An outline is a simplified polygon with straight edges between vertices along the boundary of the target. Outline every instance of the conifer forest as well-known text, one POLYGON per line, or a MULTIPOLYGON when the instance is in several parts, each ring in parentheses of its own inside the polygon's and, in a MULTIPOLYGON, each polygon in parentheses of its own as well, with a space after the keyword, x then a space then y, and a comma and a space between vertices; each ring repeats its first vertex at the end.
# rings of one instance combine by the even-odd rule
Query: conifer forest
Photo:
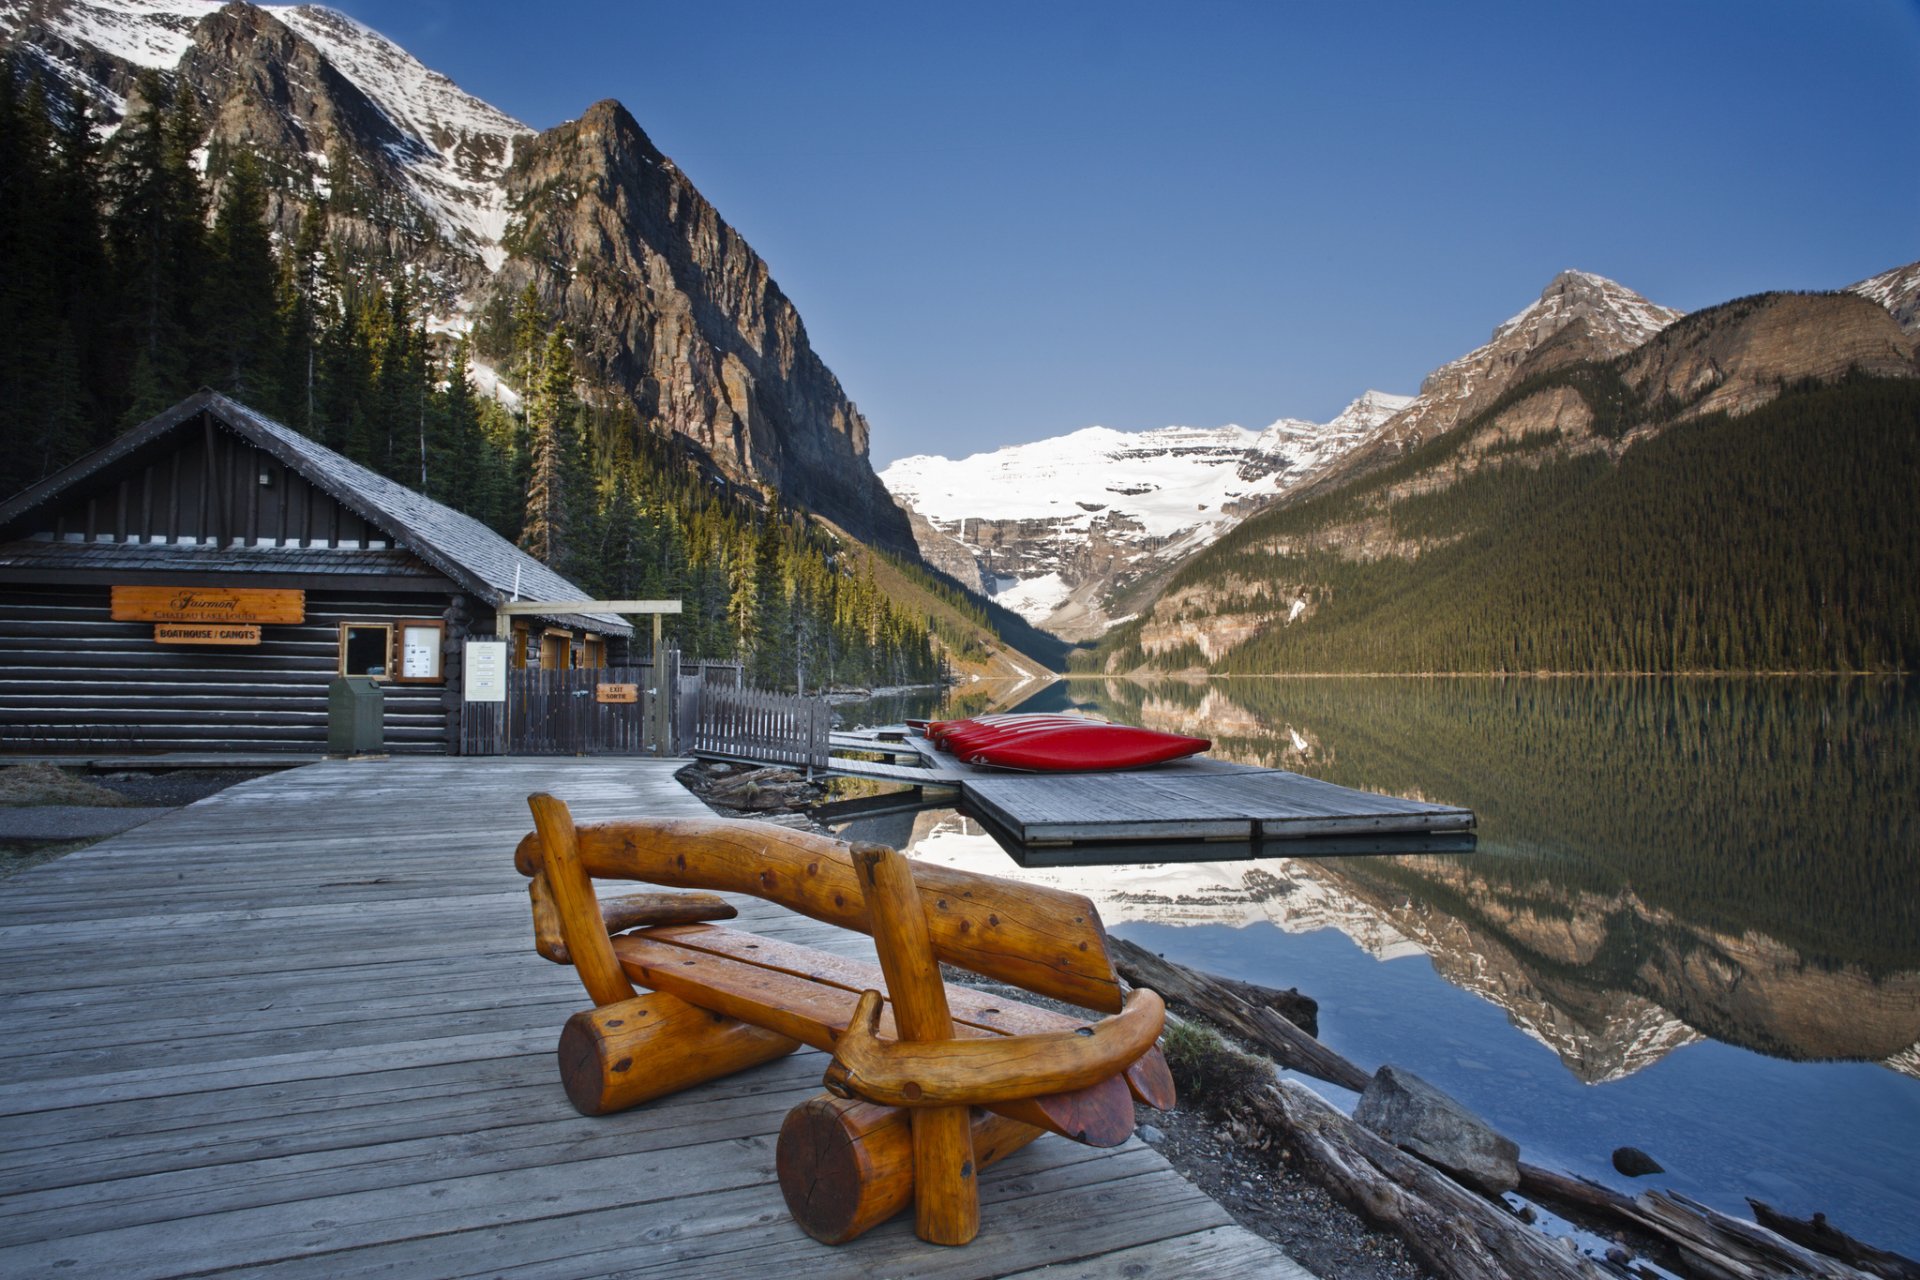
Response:
POLYGON ((566 329, 553 324, 532 287, 471 334, 438 331, 405 274, 353 262, 329 234, 330 201, 354 198, 346 189, 307 203, 293 243, 276 243, 266 216, 276 177, 248 150, 203 146, 204 127, 188 94, 172 103, 157 76, 143 86, 140 108, 103 144, 84 106, 60 116, 34 82, 0 73, 0 334, 0 408, 13 434, 0 454, 0 493, 15 493, 204 386, 223 392, 362 464, 484 522, 598 598, 681 598, 686 612, 668 620, 668 640, 692 658, 742 657, 756 685, 784 689, 924 682, 940 674, 932 633, 952 629, 875 582, 908 580, 947 606, 941 614, 985 620, 981 604, 928 572, 843 538, 778 498, 729 483, 579 373, 566 329), (475 392, 469 374, 482 359, 517 393, 515 409, 475 392))

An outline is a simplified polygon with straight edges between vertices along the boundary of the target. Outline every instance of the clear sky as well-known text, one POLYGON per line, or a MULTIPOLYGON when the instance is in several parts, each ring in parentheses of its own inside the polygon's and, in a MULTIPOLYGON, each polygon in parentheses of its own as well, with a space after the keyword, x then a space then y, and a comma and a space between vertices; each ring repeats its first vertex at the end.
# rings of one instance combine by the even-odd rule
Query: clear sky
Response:
POLYGON ((1367 387, 1411 394, 1426 371, 1473 348, 1566 266, 1603 273, 1664 304, 1690 309, 1768 288, 1831 289, 1920 257, 1920 4, 1913 0, 1533 0, 1511 4, 1345 1, 1215 3, 625 0, 330 0, 478 95, 537 128, 575 117, 597 99, 617 97, 760 253, 802 313, 813 344, 869 418, 875 466, 914 452, 958 455, 1098 424, 1127 429, 1329 417, 1367 387))

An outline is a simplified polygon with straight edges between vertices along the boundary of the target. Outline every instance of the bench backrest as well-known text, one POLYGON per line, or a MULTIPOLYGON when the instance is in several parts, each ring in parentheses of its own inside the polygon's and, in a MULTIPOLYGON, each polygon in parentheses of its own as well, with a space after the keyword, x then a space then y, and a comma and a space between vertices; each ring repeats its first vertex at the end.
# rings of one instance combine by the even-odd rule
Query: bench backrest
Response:
MULTIPOLYGON (((564 804, 546 795, 530 797, 538 829, 521 840, 515 854, 516 867, 527 876, 543 875, 557 902, 569 952, 596 1001, 626 985, 594 906, 590 878, 621 878, 673 887, 751 894, 833 925, 871 934, 873 930, 848 842, 760 823, 713 819, 643 820, 574 825, 564 804)), ((929 940, 938 959, 1052 998, 1111 1014, 1124 1002, 1097 911, 1086 896, 908 859, 925 911, 929 940)))

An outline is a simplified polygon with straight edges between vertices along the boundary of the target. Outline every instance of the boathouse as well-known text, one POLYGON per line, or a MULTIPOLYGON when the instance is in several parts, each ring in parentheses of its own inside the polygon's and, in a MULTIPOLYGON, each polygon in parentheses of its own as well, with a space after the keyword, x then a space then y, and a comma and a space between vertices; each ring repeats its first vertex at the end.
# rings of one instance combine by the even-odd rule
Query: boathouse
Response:
MULTIPOLYGON (((581 601, 586 593, 479 522, 388 479, 225 396, 203 390, 0 505, 0 753, 163 751, 323 752, 328 744, 329 689, 340 676, 366 677, 384 693, 383 740, 389 752, 448 752, 462 744, 464 641, 495 636, 495 609, 512 601, 581 601)), ((513 668, 600 667, 623 660, 632 628, 617 615, 513 615, 505 659, 513 668)))

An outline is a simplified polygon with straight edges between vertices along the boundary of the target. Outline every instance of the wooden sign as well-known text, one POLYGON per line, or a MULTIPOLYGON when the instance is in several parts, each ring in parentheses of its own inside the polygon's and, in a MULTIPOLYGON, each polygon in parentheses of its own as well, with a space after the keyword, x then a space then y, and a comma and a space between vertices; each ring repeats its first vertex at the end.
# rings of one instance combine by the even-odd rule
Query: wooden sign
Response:
POLYGON ((600 703, 632 704, 638 702, 638 685, 633 683, 603 683, 596 685, 596 701, 600 703))
POLYGON ((282 589, 116 586, 111 588, 112 618, 118 621, 226 623, 298 623, 304 621, 304 590, 282 589))
POLYGON ((204 624, 157 624, 154 629, 154 642, 164 644, 249 645, 261 644, 261 627, 256 625, 204 624))

